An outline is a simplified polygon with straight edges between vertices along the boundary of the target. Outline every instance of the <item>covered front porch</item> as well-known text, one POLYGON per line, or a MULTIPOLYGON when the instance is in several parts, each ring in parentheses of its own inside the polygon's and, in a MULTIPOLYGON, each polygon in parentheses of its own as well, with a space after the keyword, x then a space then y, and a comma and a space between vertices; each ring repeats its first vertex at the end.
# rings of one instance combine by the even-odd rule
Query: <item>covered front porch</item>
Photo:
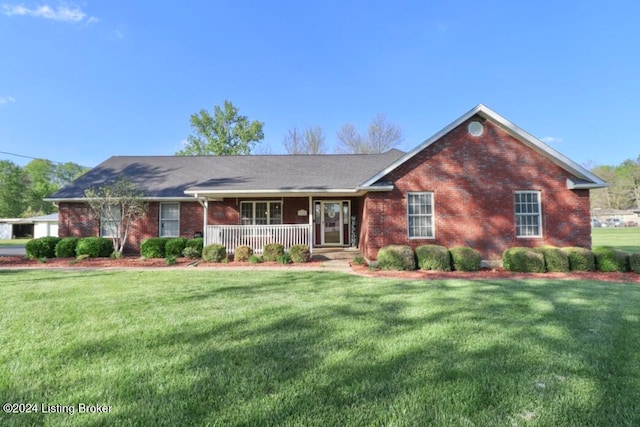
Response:
POLYGON ((228 253, 233 253, 236 247, 245 245, 251 247, 256 254, 262 254, 265 245, 272 243, 281 243, 287 252, 293 245, 307 245, 312 252, 317 248, 325 247, 344 248, 349 247, 358 248, 358 211, 360 204, 360 197, 332 196, 334 197, 320 196, 294 197, 243 197, 216 199, 207 199, 200 201, 205 210, 204 245, 221 244, 225 246, 228 253))

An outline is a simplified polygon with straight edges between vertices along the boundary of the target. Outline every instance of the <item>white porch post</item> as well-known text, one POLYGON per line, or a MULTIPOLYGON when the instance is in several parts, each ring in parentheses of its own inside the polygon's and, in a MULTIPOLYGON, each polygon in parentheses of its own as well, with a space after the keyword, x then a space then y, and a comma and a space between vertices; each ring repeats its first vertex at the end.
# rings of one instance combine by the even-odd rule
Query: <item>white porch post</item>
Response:
POLYGON ((315 232, 314 234, 313 219, 313 207, 312 196, 309 196, 309 208, 308 212, 309 216, 309 250, 311 255, 313 252, 313 239, 315 232))
POLYGON ((204 209, 203 222, 203 232, 202 232, 205 243, 206 241, 206 236, 208 221, 208 199, 205 198, 203 203, 202 204, 204 209))

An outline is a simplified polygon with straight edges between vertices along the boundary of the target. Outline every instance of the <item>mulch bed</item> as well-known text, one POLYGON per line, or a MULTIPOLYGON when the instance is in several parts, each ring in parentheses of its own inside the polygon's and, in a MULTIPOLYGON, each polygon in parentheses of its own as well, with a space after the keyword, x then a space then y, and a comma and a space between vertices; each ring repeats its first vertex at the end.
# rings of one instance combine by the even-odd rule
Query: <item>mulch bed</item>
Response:
MULTIPOLYGON (((168 265, 164 259, 145 259, 140 257, 128 256, 120 259, 100 258, 91 258, 80 260, 73 258, 49 259, 44 262, 36 260, 30 260, 23 256, 0 257, 0 268, 32 268, 55 269, 88 268, 93 269, 116 268, 184 268, 199 267, 229 269, 241 267, 281 269, 292 266, 313 268, 322 267, 324 258, 316 258, 307 263, 283 265, 273 262, 265 262, 258 264, 253 264, 248 262, 206 263, 185 258, 178 258, 176 264, 168 265)), ((632 272, 626 273, 581 272, 563 273, 517 273, 506 271, 502 269, 483 269, 477 272, 403 271, 384 271, 370 268, 366 266, 352 265, 352 272, 361 276, 391 278, 410 280, 430 280, 453 279, 478 280, 505 279, 515 280, 536 279, 571 280, 590 280, 623 283, 640 283, 640 275, 632 272)))
POLYGON ((520 273, 507 271, 503 269, 482 269, 476 272, 467 272, 453 271, 449 272, 429 271, 394 271, 372 270, 365 266, 360 266, 352 265, 352 269, 358 274, 364 276, 409 279, 415 280, 452 279, 479 280, 504 279, 515 280, 541 279, 564 280, 598 281, 622 283, 640 283, 640 274, 631 272, 625 273, 582 272, 560 273, 551 272, 545 273, 520 273))

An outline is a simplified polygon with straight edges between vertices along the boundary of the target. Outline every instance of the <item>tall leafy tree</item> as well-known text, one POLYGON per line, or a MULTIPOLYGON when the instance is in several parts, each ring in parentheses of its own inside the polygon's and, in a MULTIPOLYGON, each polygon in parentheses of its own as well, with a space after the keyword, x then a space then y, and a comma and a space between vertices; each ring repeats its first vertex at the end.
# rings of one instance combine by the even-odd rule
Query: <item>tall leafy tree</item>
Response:
POLYGON ((352 124, 346 124, 341 127, 337 134, 338 144, 337 151, 341 153, 368 154, 375 153, 382 153, 391 149, 401 142, 403 138, 403 129, 398 125, 388 121, 385 115, 381 114, 377 114, 372 121, 367 130, 366 135, 361 135, 352 124))
POLYGON ((188 137, 184 148, 175 154, 184 156, 193 155, 248 155, 256 144, 264 139, 263 127, 264 123, 257 121, 251 121, 245 116, 240 115, 237 108, 229 101, 225 100, 222 107, 216 105, 212 114, 203 109, 198 113, 190 115, 190 123, 192 132, 188 137))
POLYGON ((24 189, 26 184, 26 180, 24 172, 22 168, 11 161, 5 160, 0 161, 0 217, 20 217, 24 210, 24 189))
POLYGON ((144 199, 144 194, 136 184, 125 178, 121 178, 116 181, 107 183, 101 187, 85 189, 85 194, 92 216, 101 221, 101 228, 107 224, 111 232, 114 250, 117 255, 121 257, 132 224, 146 215, 147 205, 144 199))
POLYGON ((301 132, 295 127, 289 130, 288 131, 283 140, 283 144, 288 154, 322 154, 326 152, 324 132, 320 126, 316 126, 314 127, 308 127, 301 132))
POLYGON ((55 182, 55 177, 56 165, 52 161, 41 159, 35 159, 30 162, 23 168, 27 179, 27 185, 25 193, 26 203, 26 209, 23 213, 24 216, 44 215, 56 212, 56 207, 50 202, 42 200, 60 188, 55 182))

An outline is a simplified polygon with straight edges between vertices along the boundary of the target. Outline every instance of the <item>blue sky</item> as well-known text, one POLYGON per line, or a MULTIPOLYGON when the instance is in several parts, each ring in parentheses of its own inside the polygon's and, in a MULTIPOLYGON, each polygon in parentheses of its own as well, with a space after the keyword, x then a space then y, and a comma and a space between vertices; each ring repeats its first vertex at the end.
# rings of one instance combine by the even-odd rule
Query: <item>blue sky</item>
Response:
MULTIPOLYGON (((363 132, 377 112, 403 127, 405 138, 399 148, 409 150, 481 102, 582 165, 615 164, 640 155, 637 133, 640 92, 640 2, 634 1, 402 1, 186 1, 182 2, 90 1, 79 2, 0 0, 0 151, 94 166, 113 155, 173 155, 190 132, 189 116, 203 108, 208 110, 228 99, 248 118, 265 122, 265 140, 257 152, 283 153, 282 138, 290 127, 322 126, 331 147, 340 126, 350 122, 363 132)), ((0 157, 23 165, 30 160, 0 153, 0 157)))

